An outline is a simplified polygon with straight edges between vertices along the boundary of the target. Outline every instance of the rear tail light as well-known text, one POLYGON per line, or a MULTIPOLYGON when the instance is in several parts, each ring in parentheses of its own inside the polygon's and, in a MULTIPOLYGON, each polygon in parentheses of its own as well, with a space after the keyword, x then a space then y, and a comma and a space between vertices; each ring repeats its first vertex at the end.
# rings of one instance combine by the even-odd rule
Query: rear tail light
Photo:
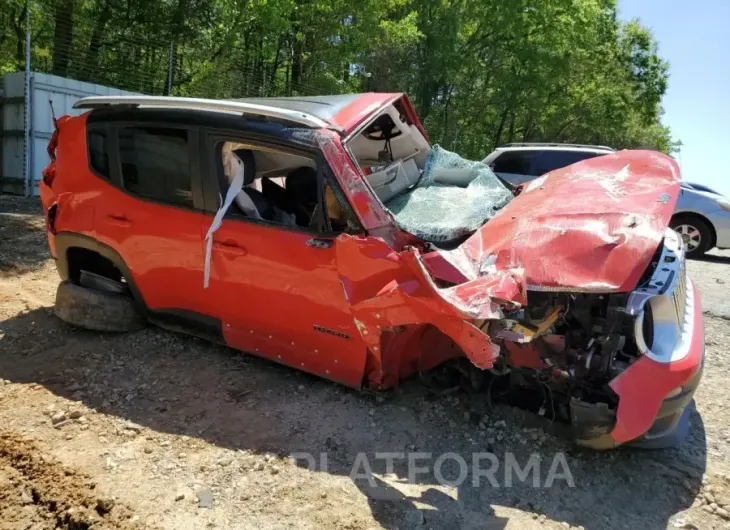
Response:
POLYGON ((51 161, 49 165, 42 171, 43 182, 51 188, 55 178, 56 172, 55 161, 56 163, 56 150, 58 145, 59 129, 56 121, 54 120, 55 128, 47 147, 47 151, 51 161))

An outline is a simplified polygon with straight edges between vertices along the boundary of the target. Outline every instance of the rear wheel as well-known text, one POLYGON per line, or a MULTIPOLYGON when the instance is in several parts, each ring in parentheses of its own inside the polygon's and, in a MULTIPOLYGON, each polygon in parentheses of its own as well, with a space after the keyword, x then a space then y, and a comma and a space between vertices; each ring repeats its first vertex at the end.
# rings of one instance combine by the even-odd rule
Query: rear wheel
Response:
POLYGON ((697 217, 691 216, 677 216, 672 221, 671 228, 675 230, 680 236, 684 242, 687 257, 692 258, 700 257, 712 248, 712 231, 709 225, 703 220, 697 217))
POLYGON ((62 320, 72 325, 96 331, 121 332, 135 331, 142 328, 146 321, 137 308, 134 300, 130 295, 83 287, 68 280, 60 283, 57 291, 54 312, 62 320))

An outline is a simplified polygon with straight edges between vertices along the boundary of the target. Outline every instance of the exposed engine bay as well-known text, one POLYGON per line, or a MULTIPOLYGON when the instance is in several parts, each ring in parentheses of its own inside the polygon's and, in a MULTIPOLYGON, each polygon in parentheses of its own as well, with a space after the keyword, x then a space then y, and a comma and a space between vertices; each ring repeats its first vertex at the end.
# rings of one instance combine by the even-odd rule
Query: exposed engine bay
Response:
POLYGON ((555 407, 553 415, 566 419, 570 417, 569 406, 571 399, 586 403, 604 403, 614 409, 618 399, 607 384, 631 365, 640 356, 634 340, 634 318, 625 311, 627 295, 621 294, 602 295, 531 292, 529 307, 507 314, 505 319, 490 323, 489 334, 496 339, 502 339, 502 352, 498 364, 491 370, 494 376, 507 378, 510 388, 537 390, 542 399, 539 408, 555 407))
POLYGON ((627 294, 598 295, 573 293, 529 292, 530 307, 505 314, 505 319, 485 322, 483 328, 501 348, 498 360, 490 370, 482 371, 464 358, 451 360, 428 373, 421 373, 421 379, 437 394, 460 390, 483 395, 489 409, 496 403, 504 403, 526 409, 550 419, 570 423, 578 444, 602 448, 606 447, 592 445, 594 440, 604 440, 614 427, 619 398, 608 384, 641 357, 634 339, 634 317, 626 311, 627 294))

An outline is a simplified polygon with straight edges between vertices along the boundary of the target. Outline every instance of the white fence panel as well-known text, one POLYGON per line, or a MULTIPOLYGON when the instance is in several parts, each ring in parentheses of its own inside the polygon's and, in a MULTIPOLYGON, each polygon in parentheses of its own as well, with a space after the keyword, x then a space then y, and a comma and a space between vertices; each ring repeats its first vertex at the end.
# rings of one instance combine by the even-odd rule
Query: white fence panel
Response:
POLYGON ((46 148, 53 131, 51 108, 49 101, 53 101, 53 108, 57 117, 65 115, 77 115, 86 111, 73 109, 73 104, 84 97, 95 95, 118 95, 134 93, 113 88, 42 73, 32 73, 30 82, 31 134, 30 146, 25 146, 24 138, 25 104, 24 100, 25 72, 18 72, 4 75, 4 95, 2 100, 2 130, 0 192, 23 194, 25 189, 23 156, 27 153, 33 185, 33 194, 38 195, 38 186, 43 168, 50 162, 46 148))

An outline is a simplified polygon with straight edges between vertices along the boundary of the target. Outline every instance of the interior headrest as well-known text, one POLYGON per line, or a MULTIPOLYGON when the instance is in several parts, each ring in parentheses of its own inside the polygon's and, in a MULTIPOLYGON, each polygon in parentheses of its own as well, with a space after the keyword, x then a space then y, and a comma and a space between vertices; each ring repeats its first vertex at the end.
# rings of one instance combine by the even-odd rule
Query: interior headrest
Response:
POLYGON ((240 159, 244 166, 244 178, 243 185, 246 186, 252 184, 255 179, 256 170, 255 163, 255 158, 253 152, 247 149, 237 149, 232 152, 240 159))

